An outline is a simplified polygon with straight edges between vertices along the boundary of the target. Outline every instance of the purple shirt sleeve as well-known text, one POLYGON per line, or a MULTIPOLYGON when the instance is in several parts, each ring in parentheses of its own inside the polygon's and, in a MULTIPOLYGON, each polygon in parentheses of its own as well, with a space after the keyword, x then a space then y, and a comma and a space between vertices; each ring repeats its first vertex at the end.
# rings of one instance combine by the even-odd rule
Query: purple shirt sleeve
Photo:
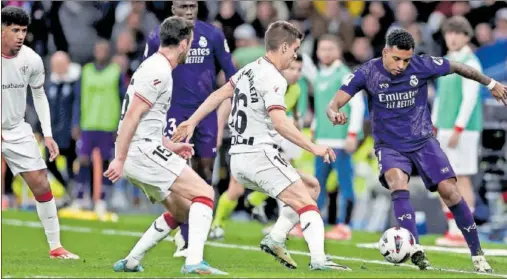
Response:
POLYGON ((143 61, 145 60, 156 52, 157 52, 160 44, 159 30, 159 26, 150 33, 147 39, 145 49, 143 55, 143 61))
POLYGON ((214 44, 215 42, 215 59, 219 63, 220 67, 224 72, 226 81, 230 79, 237 71, 233 64, 229 47, 225 38, 223 34, 220 30, 216 30, 214 44))
POLYGON ((366 83, 366 79, 363 72, 358 69, 347 77, 344 81, 340 89, 341 90, 352 96, 353 96, 360 91, 364 89, 365 89, 366 83))
POLYGON ((437 77, 448 75, 450 72, 450 63, 448 59, 441 57, 437 57, 425 55, 421 55, 420 58, 423 66, 428 74, 429 77, 434 78, 439 78, 437 77))

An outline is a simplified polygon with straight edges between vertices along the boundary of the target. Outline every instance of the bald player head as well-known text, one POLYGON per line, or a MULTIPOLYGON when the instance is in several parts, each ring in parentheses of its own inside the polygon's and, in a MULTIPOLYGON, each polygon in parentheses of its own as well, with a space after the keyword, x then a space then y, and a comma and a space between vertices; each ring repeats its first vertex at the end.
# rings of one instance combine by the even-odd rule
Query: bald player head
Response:
POLYGON ((59 76, 64 76, 67 72, 71 62, 70 59, 69 55, 65 52, 61 51, 57 51, 52 55, 51 60, 51 71, 59 76))

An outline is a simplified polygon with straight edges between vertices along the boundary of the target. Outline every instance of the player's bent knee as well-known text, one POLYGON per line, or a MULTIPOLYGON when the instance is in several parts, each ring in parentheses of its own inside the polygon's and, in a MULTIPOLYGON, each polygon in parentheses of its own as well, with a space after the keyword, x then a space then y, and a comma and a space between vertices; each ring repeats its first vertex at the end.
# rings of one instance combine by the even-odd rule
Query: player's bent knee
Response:
POLYGON ((400 169, 394 168, 393 168, 384 173, 384 176, 385 180, 391 191, 404 190, 408 190, 408 175, 400 169))
POLYGON ((316 200, 319 195, 321 190, 320 185, 317 179, 311 175, 303 174, 300 173, 300 175, 309 193, 314 200, 316 200))
POLYGON ((278 196, 281 201, 290 206, 296 211, 306 206, 312 205, 316 205, 316 203, 306 188, 302 180, 299 180, 294 183, 282 191, 278 196))
POLYGON ((188 214, 191 203, 192 202, 186 199, 185 199, 180 196, 175 194, 170 194, 163 202, 164 206, 178 222, 182 223, 187 221, 188 219, 188 214))
POLYGON ((449 206, 454 205, 460 202, 462 198, 462 196, 456 184, 456 183, 455 179, 447 179, 439 183, 438 187, 438 191, 441 197, 445 204, 449 206))
POLYGON ((185 166, 178 177, 171 186, 170 190, 186 199, 191 200, 197 197, 205 197, 214 200, 214 192, 213 188, 209 185, 194 171, 188 166, 185 166))
POLYGON ((47 178, 47 174, 46 169, 41 169, 41 170, 26 172, 27 173, 22 173, 22 175, 25 181, 34 195, 35 196, 43 195, 51 191, 49 183, 47 178))

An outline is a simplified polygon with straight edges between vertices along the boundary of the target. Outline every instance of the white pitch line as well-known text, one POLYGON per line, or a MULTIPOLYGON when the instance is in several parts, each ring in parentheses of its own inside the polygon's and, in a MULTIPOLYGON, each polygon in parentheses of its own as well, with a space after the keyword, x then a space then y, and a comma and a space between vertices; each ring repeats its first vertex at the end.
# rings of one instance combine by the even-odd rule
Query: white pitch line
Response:
MULTIPOLYGON (((104 235, 118 235, 140 237, 143 233, 139 232, 118 230, 110 229, 94 230, 88 227, 81 227, 61 225, 60 228, 63 231, 69 231, 85 233, 90 233, 97 232, 104 235)), ((209 246, 221 248, 234 249, 262 252, 259 247, 254 246, 231 244, 223 243, 221 242, 209 241, 205 244, 209 246)), ((393 264, 379 260, 370 260, 359 258, 335 256, 336 255, 328 255, 329 258, 344 261, 349 261, 373 264, 393 266, 393 264)), ((492 277, 507 278, 507 274, 491 274, 481 273, 463 270, 431 267, 430 270, 442 271, 443 272, 467 274, 474 274, 492 277)), ((3 219, 2 223, 7 225, 28 227, 35 228, 41 228, 42 226, 40 222, 30 221, 24 221, 16 219, 3 219)), ((288 250, 292 254, 310 256, 308 252, 293 250, 288 250)), ((396 266, 398 266, 415 269, 419 269, 416 266, 407 264, 401 264, 396 266)), ((164 241, 172 241, 172 238, 167 237, 164 241)))

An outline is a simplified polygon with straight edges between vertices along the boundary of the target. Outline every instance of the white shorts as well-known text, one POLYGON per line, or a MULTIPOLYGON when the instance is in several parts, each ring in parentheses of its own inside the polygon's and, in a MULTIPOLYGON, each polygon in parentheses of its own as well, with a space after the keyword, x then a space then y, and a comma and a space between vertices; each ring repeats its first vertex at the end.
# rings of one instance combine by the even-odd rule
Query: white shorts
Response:
POLYGON ((159 142, 145 142, 131 145, 124 166, 124 177, 128 179, 131 183, 140 188, 150 200, 153 203, 163 201, 170 193, 170 187, 176 180, 186 166, 186 161, 176 154, 166 148, 159 142))
POLYGON ((274 198, 275 198, 286 188, 301 178, 295 168, 289 163, 284 160, 276 149, 250 153, 241 153, 231 154, 231 173, 238 182, 242 184, 247 188, 254 190, 263 192, 274 198))
POLYGON ((8 132, 2 131, 2 137, 3 137, 1 149, 2 154, 14 176, 20 173, 39 170, 46 169, 46 165, 44 161, 36 139, 30 127, 30 132, 24 130, 24 136, 15 135, 14 139, 9 139, 8 132))
POLYGON ((452 149, 448 147, 448 142, 454 130, 444 130, 438 129, 437 138, 443 151, 447 156, 456 175, 473 175, 478 173, 478 150, 480 142, 480 133, 477 131, 463 131, 460 136, 458 144, 455 148, 452 149))
POLYGON ((286 160, 291 160, 300 158, 302 154, 302 150, 301 148, 290 141, 284 138, 280 141, 280 146, 282 150, 282 154, 286 160))

